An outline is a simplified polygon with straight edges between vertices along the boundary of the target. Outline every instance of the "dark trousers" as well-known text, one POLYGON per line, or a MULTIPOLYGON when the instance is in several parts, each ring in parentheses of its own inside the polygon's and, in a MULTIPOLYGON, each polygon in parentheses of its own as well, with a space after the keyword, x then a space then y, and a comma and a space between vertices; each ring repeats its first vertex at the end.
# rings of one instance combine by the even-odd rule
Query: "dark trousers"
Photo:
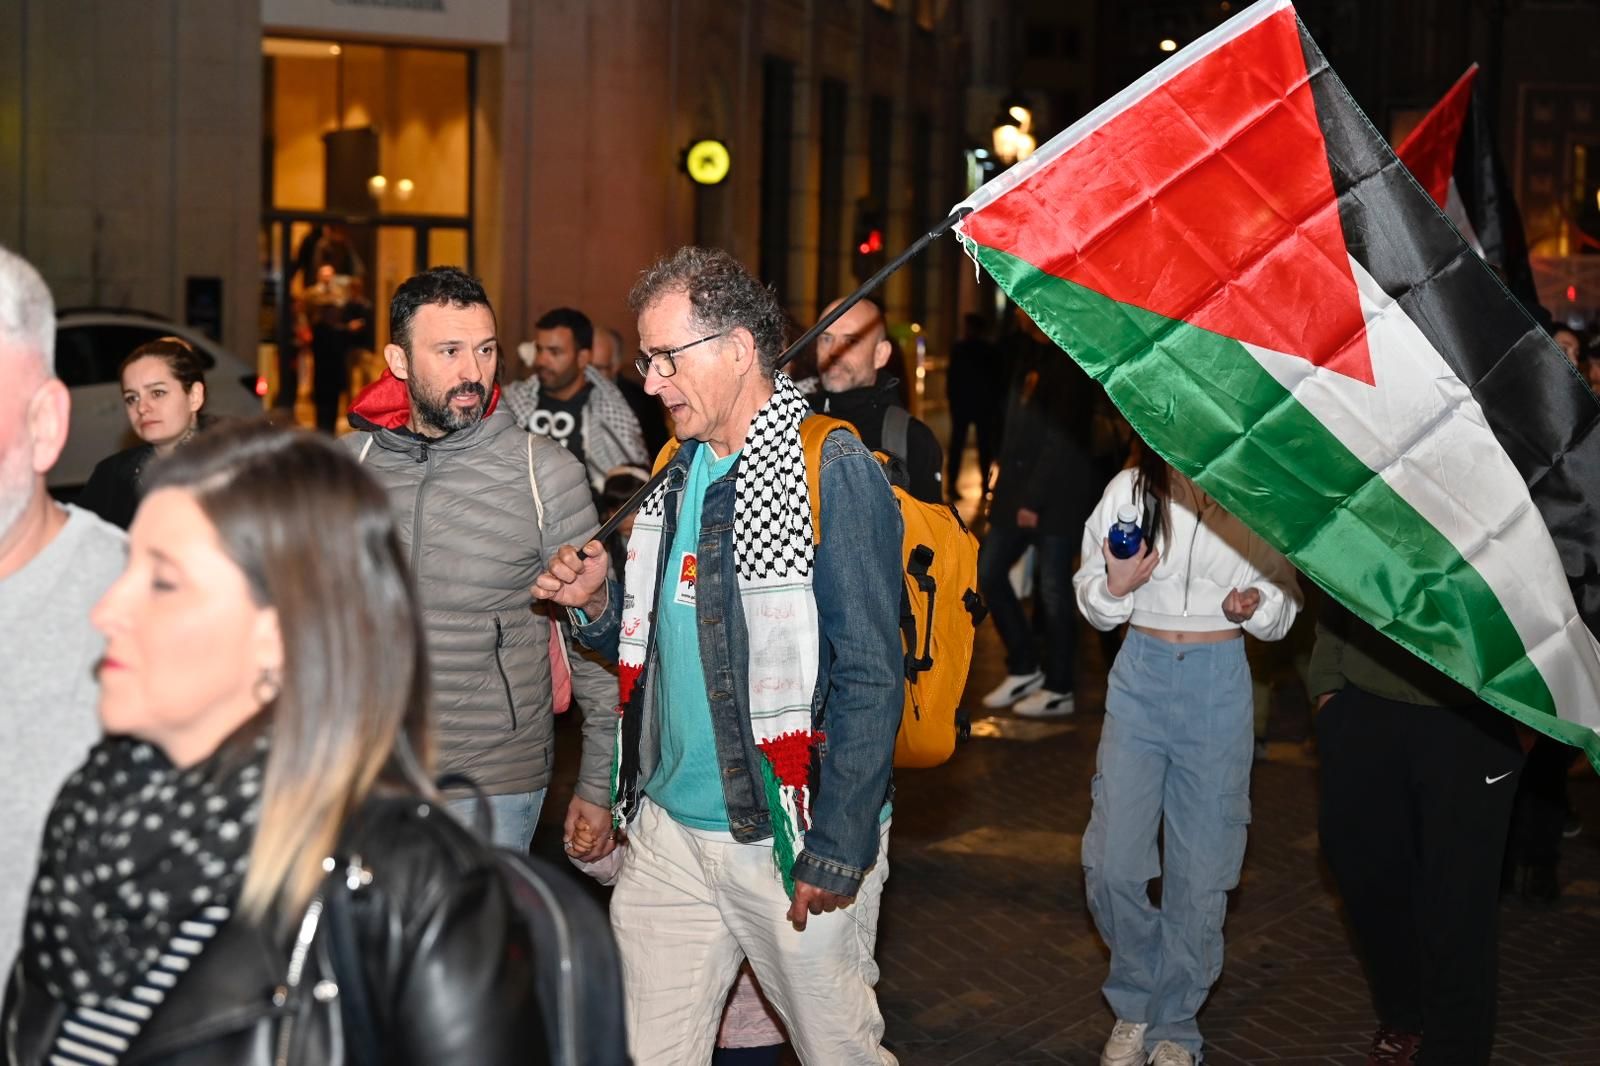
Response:
POLYGON ((1516 799, 1510 859, 1527 866, 1554 866, 1559 862, 1564 824, 1569 807, 1567 785, 1568 773, 1578 750, 1546 736, 1540 736, 1529 751, 1516 799))
POLYGON ((980 467, 985 489, 993 455, 994 417, 993 404, 975 403, 968 397, 952 395, 950 401, 951 433, 946 453, 949 470, 945 482, 948 491, 953 497, 959 476, 970 426, 976 430, 980 467))
POLYGON ((278 389, 274 401, 275 407, 292 413, 296 406, 299 386, 298 363, 299 349, 292 335, 280 336, 278 348, 278 389))
POLYGON ((1509 720, 1483 703, 1463 708, 1430 707, 1391 701, 1348 685, 1318 713, 1316 728, 1321 766, 1320 836, 1323 850, 1343 898, 1349 923, 1363 959, 1379 1021, 1398 1030, 1421 1033, 1426 1061, 1461 1066, 1488 1064, 1493 1040, 1496 991, 1498 896, 1503 849, 1523 758, 1509 720))
POLYGON ((349 387, 349 344, 343 338, 326 342, 315 338, 312 346, 313 360, 313 391, 317 428, 332 433, 336 430, 340 395, 349 387))
POLYGON ((979 586, 1006 652, 1007 670, 1009 674, 1030 674, 1043 668, 1045 688, 1055 692, 1071 693, 1074 686, 1076 619, 1072 587, 1073 560, 1078 544, 1073 536, 1041 533, 1012 526, 992 526, 979 553, 979 586), (1033 597, 1035 614, 1042 618, 1043 656, 1038 653, 1035 632, 1009 582, 1009 571, 1030 544, 1034 546, 1037 566, 1033 597))

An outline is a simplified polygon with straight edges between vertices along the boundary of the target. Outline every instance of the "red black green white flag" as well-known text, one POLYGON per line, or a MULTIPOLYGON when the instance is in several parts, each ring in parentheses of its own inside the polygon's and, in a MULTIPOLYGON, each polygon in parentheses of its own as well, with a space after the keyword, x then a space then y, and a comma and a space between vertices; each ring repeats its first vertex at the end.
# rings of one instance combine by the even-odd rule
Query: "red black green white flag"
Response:
POLYGON ((1101 384, 1146 441, 1359 616, 1515 718, 1588 751, 1600 766, 1600 650, 1590 629, 1600 621, 1600 404, 1541 330, 1451 226, 1351 99, 1285 0, 1260 0, 1141 79, 971 197, 958 231, 968 250, 1026 312, 1101 384))
POLYGON ((1511 290, 1537 318, 1546 315, 1538 300, 1520 214, 1492 135, 1487 108, 1480 91, 1477 64, 1472 65, 1397 147, 1396 154, 1449 219, 1467 243, 1499 273, 1511 290))

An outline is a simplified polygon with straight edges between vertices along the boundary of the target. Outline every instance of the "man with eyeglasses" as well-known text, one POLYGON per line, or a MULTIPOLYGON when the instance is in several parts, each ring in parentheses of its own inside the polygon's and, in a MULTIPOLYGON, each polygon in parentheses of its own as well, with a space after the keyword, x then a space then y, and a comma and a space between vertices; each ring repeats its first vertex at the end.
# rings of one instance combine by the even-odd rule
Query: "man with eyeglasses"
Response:
MULTIPOLYGON (((817 338, 817 358, 823 390, 811 398, 814 409, 853 424, 870 450, 884 452, 902 463, 906 489, 918 499, 934 503, 944 503, 942 450, 933 431, 900 403, 899 380, 884 373, 893 352, 881 309, 870 300, 860 300, 817 338)), ((831 312, 841 301, 834 300, 823 313, 831 312)))
MULTIPOLYGON (((612 923, 622 959, 631 1051, 637 1066, 699 1066, 710 1059, 721 1011, 742 960, 748 959, 765 994, 786 1021, 791 1044, 804 1064, 855 1066, 892 1064, 873 990, 875 933, 886 868, 892 752, 903 700, 898 619, 901 529, 898 510, 881 466, 851 433, 836 430, 823 444, 817 512, 809 496, 800 427, 811 408, 790 379, 775 369, 788 323, 773 295, 725 252, 686 247, 647 270, 629 298, 638 318, 645 388, 666 406, 681 446, 666 463, 666 480, 638 511, 622 582, 606 581, 606 554, 598 542, 562 550, 535 583, 535 595, 571 608, 580 641, 619 662, 623 708, 612 806, 629 850, 611 900, 612 923)), ((578 857, 598 860, 614 845, 609 825, 588 827, 574 839, 599 841, 578 857)))

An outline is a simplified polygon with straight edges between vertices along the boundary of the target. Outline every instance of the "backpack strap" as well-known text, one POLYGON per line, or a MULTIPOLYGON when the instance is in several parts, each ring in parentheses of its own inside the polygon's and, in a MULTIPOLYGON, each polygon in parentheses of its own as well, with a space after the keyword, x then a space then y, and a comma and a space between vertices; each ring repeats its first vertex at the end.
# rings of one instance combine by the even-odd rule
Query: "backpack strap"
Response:
MULTIPOLYGON (((811 414, 801 422, 800 432, 805 465, 808 494, 811 507, 814 546, 821 544, 820 522, 821 496, 820 478, 822 449, 827 436, 835 430, 845 430, 859 439, 859 433, 851 423, 820 414, 811 414)), ((680 445, 679 440, 671 439, 663 446, 654 463, 652 474, 660 472, 678 452, 680 445)))
POLYGON ((908 460, 908 439, 911 416, 907 409, 896 404, 886 408, 883 421, 881 442, 882 450, 902 460, 908 460))
POLYGON ((671 437, 663 446, 655 459, 652 469, 652 476, 660 471, 675 457, 681 446, 681 442, 675 437, 671 437))
MULTIPOLYGON (((549 617, 550 632, 549 641, 553 708, 558 715, 571 708, 571 663, 564 632, 557 614, 552 611, 549 617), (566 701, 564 705, 557 689, 565 689, 566 701), (559 682, 558 675, 564 671, 566 682, 559 682)), ((541 552, 544 552, 544 508, 534 472, 534 434, 530 430, 527 434, 527 466, 530 491, 536 514, 536 519, 541 539, 541 552)))
POLYGON ((537 521, 542 539, 543 531, 544 509, 540 492, 538 488, 534 473, 534 449, 533 434, 529 432, 527 438, 527 465, 530 490, 535 508, 537 521))
POLYGON ((805 418, 799 426, 804 457, 806 478, 813 525, 813 546, 820 546, 821 540, 820 516, 821 506, 821 455, 824 444, 829 434, 836 430, 844 430, 859 439, 859 433, 853 424, 821 414, 812 414, 805 418))

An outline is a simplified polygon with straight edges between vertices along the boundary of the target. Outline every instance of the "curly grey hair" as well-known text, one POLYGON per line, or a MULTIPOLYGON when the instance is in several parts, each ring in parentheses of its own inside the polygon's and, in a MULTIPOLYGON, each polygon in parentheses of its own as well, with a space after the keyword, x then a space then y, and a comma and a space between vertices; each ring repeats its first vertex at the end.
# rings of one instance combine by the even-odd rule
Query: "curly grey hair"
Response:
POLYGON ((685 293, 691 302, 691 321, 696 329, 710 333, 742 328, 753 336, 761 370, 770 378, 784 349, 789 320, 773 292, 742 266, 732 255, 721 249, 685 245, 645 270, 627 297, 630 309, 637 315, 670 293, 685 293))

